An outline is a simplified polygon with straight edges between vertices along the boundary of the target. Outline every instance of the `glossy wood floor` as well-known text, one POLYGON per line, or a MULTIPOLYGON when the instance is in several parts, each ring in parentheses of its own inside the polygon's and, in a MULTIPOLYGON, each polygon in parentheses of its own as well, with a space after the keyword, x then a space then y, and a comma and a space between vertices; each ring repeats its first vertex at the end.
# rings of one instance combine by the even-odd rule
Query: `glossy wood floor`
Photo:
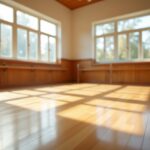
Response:
POLYGON ((150 87, 146 86, 136 86, 114 85, 92 84, 71 84, 67 85, 63 85, 28 88, 23 89, 2 91, 0 93, 0 150, 150 150, 150 95, 150 87))

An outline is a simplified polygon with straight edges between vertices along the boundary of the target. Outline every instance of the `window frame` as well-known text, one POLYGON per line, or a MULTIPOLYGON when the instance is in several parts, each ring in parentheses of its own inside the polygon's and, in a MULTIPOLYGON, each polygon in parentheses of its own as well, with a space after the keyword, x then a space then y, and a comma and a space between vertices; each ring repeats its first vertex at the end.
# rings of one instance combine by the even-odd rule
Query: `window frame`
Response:
POLYGON ((4 0, 0 0, 0 3, 10 7, 13 9, 13 23, 5 21, 6 20, 0 20, 0 24, 3 23, 7 25, 11 25, 12 27, 12 56, 10 57, 4 57, 0 55, 0 59, 17 60, 21 61, 37 63, 52 64, 59 64, 61 59, 61 52, 62 46, 61 41, 61 22, 36 11, 29 8, 18 3, 13 1, 9 2, 8 2, 4 0), (41 52, 40 46, 41 48, 40 37, 41 34, 44 34, 55 38, 56 40, 56 62, 50 61, 50 54, 48 57, 48 61, 43 61, 42 62, 40 54, 41 52), (23 59, 18 57, 17 54, 17 29, 22 29, 27 31, 27 52, 27 59, 23 59), (38 28, 37 30, 26 26, 17 24, 17 11, 20 11, 27 14, 37 18, 38 20, 38 28), (29 57, 29 33, 32 32, 33 32, 37 34, 38 38, 38 42, 37 59, 35 60, 31 60, 29 57), (55 36, 41 32, 40 29, 40 21, 43 20, 56 25, 56 36, 55 36))
MULTIPOLYGON (((112 18, 100 21, 93 22, 92 25, 92 58, 94 59, 94 63, 97 64, 105 64, 118 63, 122 63, 139 62, 143 62, 150 61, 150 58, 147 59, 143 57, 143 53, 144 53, 142 46, 142 32, 148 30, 150 30, 150 27, 147 28, 135 29, 124 31, 119 32, 118 29, 118 22, 121 20, 129 19, 138 17, 150 15, 150 9, 147 10, 138 12, 137 12, 125 15, 112 18), (106 36, 114 36, 114 58, 115 56, 114 60, 111 61, 106 59, 106 58, 101 61, 97 61, 96 52, 96 39, 100 37, 103 37, 105 39, 106 36), (136 59, 131 59, 129 47, 129 34, 134 32, 138 32, 139 34, 139 53, 139 57, 136 59), (118 53, 119 55, 118 42, 118 35, 120 35, 121 34, 125 34, 127 37, 127 45, 128 57, 125 61, 119 60, 118 53), (110 22, 114 22, 114 32, 109 34, 98 35, 97 37, 96 33, 96 26, 98 25, 110 23, 110 22), (103 61, 104 60, 106 61, 103 61)), ((104 44, 104 49, 106 49, 105 45, 104 44)))
POLYGON ((0 58, 9 59, 11 59, 13 55, 14 51, 13 53, 14 47, 13 37, 14 33, 14 26, 15 18, 14 14, 15 10, 11 5, 8 5, 3 2, 1 2, 1 0, 0 1, 0 3, 7 6, 12 8, 13 10, 13 21, 12 22, 0 19, 0 58), (12 27, 12 47, 11 56, 6 57, 8 56, 2 56, 1 53, 1 41, 2 43, 1 36, 1 24, 8 25, 12 27))

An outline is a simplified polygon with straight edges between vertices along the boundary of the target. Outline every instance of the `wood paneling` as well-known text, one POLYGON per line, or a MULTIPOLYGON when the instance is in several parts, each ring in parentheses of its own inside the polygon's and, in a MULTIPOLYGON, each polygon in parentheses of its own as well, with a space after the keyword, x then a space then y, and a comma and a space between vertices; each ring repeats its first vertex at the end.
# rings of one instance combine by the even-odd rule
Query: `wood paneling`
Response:
POLYGON ((39 63, 34 63, 22 61, 10 60, 0 59, 0 88, 9 87, 20 86, 37 85, 55 83, 65 83, 70 82, 72 81, 70 61, 68 60, 62 60, 61 64, 54 65, 39 63))
POLYGON ((81 7, 91 4, 102 1, 103 0, 55 0, 57 1, 69 8, 71 9, 75 9, 81 7))
POLYGON ((34 81, 36 84, 44 84, 42 83, 47 84, 45 83, 49 84, 47 83, 52 83, 52 73, 50 71, 44 70, 45 71, 41 70, 36 70, 34 73, 35 78, 34 81))
POLYGON ((80 82, 105 83, 120 84, 145 84, 150 85, 150 62, 132 63, 125 63, 103 64, 95 64, 92 59, 82 60, 67 60, 63 59, 60 64, 56 65, 45 64, 41 63, 35 63, 19 61, 1 59, 0 62, 0 88, 9 87, 25 86, 32 85, 50 84, 59 83, 80 82), (79 64, 79 70, 76 69, 79 64))
MULTIPOLYGON (((104 83, 123 84, 150 84, 150 62, 140 62, 126 63, 122 63, 104 64, 94 64, 93 60, 77 60, 79 61, 74 61, 74 66, 77 66, 77 64, 80 64, 79 74, 80 82, 93 82, 104 83)), ((77 77, 75 74, 73 78, 75 80, 77 80, 77 77)), ((77 69, 75 68, 74 72, 77 74, 77 69)))

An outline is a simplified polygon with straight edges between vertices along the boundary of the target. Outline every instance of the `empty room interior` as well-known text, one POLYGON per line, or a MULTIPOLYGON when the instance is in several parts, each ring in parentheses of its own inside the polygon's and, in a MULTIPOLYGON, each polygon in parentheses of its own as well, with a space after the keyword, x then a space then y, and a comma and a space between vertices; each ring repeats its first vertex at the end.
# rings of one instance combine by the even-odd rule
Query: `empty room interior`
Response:
POLYGON ((150 150, 150 0, 0 0, 0 150, 150 150))

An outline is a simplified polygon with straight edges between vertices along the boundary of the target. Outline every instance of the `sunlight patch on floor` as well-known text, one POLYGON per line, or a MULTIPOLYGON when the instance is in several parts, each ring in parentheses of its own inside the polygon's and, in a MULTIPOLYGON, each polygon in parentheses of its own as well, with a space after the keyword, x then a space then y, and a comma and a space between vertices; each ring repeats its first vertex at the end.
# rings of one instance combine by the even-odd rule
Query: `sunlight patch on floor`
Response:
POLYGON ((56 100, 61 100, 71 102, 79 101, 80 100, 84 98, 77 96, 66 95, 62 94, 46 94, 48 95, 44 95, 40 97, 56 100))
POLYGON ((95 96, 101 93, 98 91, 84 90, 71 90, 73 91, 66 92, 64 93, 69 94, 77 95, 86 96, 95 96))
POLYGON ((103 99, 94 99, 92 100, 84 103, 86 104, 97 107, 103 107, 107 109, 107 108, 110 109, 116 109, 124 111, 128 111, 131 112, 129 111, 133 112, 131 111, 136 112, 142 112, 146 111, 147 108, 146 105, 142 104, 132 103, 124 102, 123 99, 120 103, 120 101, 114 101, 103 99))
POLYGON ((65 110, 58 113, 59 117, 60 116, 74 120, 79 121, 93 125, 96 125, 98 129, 99 128, 105 128, 128 134, 141 136, 144 132, 145 125, 143 122, 143 115, 141 114, 131 112, 127 112, 114 110, 107 108, 100 108, 84 105, 79 105, 74 107, 73 107, 70 109, 65 110), (86 115, 87 113, 87 117, 86 115))
POLYGON ((86 88, 86 90, 96 91, 103 92, 108 92, 112 90, 118 90, 116 89, 121 88, 124 86, 118 85, 107 85, 102 84, 98 85, 94 87, 90 88, 86 88))
POLYGON ((28 109, 34 111, 43 111, 53 108, 67 104, 67 102, 61 101, 49 100, 45 100, 38 97, 29 97, 31 98, 26 98, 19 100, 14 101, 10 101, 6 102, 8 104, 23 108, 28 109))
POLYGON ((29 96, 40 95, 46 93, 44 92, 37 91, 31 90, 14 90, 16 91, 11 91, 11 92, 19 94, 23 94, 29 96))
POLYGON ((49 87, 34 88, 34 90, 40 91, 51 92, 57 92, 55 93, 59 92, 63 92, 72 90, 85 88, 92 87, 96 86, 98 84, 71 84, 67 85, 60 85, 49 87))
POLYGON ((59 112, 58 115, 64 117, 66 117, 72 119, 76 119, 80 121, 83 119, 85 118, 82 116, 86 116, 87 113, 89 115, 95 113, 96 112, 95 108, 91 107, 93 106, 87 106, 82 104, 78 104, 80 105, 74 106, 72 107, 59 112))
POLYGON ((22 94, 18 94, 10 92, 0 92, 0 101, 3 101, 15 99, 26 97, 26 96, 22 94))
POLYGON ((116 98, 120 100, 128 100, 135 101, 133 100, 144 102, 148 101, 149 96, 146 94, 142 94, 142 92, 134 93, 136 94, 128 93, 123 92, 125 91, 119 92, 120 91, 116 92, 115 92, 108 94, 105 95, 105 98, 110 98, 111 100, 111 98, 115 99, 116 98))

